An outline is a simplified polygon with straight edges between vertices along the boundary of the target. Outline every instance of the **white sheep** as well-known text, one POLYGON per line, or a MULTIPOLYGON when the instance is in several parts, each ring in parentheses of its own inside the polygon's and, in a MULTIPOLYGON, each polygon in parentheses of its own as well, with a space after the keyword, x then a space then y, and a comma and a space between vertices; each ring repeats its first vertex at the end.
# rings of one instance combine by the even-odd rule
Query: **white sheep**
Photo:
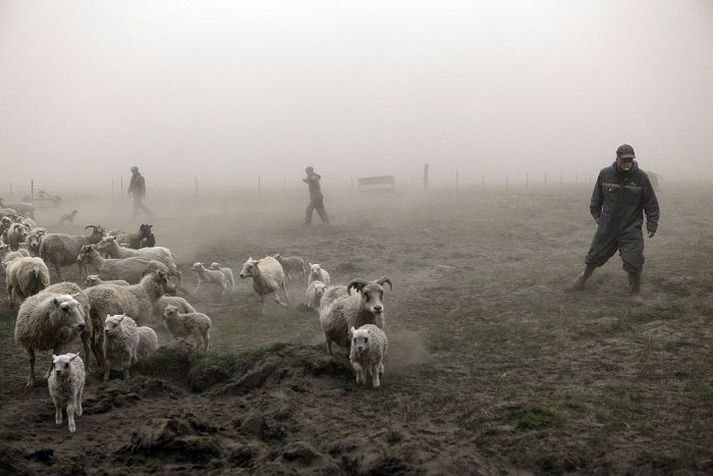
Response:
POLYGON ((233 272, 231 268, 227 267, 222 267, 218 262, 212 262, 210 269, 214 271, 218 271, 222 272, 225 276, 227 283, 231 290, 231 292, 235 292, 235 281, 233 272))
POLYGON ((319 281, 313 281, 309 286, 306 291, 305 300, 305 304, 307 308, 314 309, 318 311, 321 306, 321 301, 325 291, 326 286, 323 282, 319 281))
POLYGON ((154 354, 159 349, 159 343, 157 333, 150 327, 146 326, 142 326, 137 328, 139 339, 137 350, 137 357, 139 361, 147 358, 154 354))
POLYGON ((179 287, 182 286, 182 274, 176 264, 174 256, 168 248, 162 247, 155 247, 135 249, 120 246, 115 236, 106 236, 100 242, 96 244, 96 250, 101 253, 105 253, 110 258, 116 259, 137 258, 142 258, 148 260, 155 260, 161 262, 167 267, 169 275, 177 278, 179 287))
POLYGON ((385 277, 375 281, 368 281, 360 279, 352 280, 346 287, 347 295, 339 297, 327 305, 323 304, 320 314, 320 323, 325 335, 329 355, 333 355, 332 346, 333 342, 345 348, 349 346, 349 337, 348 332, 351 327, 358 328, 365 324, 374 324, 383 330, 385 322, 383 299, 384 289, 383 285, 388 283, 392 287, 391 281, 385 277), (356 294, 351 294, 352 288, 356 290, 356 294))
POLYGON ((15 214, 20 214, 33 219, 36 207, 33 204, 20 202, 21 203, 7 203, 7 205, 1 197, 0 200, 0 208, 7 208, 16 211, 15 214))
POLYGON ((197 294, 200 288, 201 284, 205 283, 217 285, 223 289, 221 295, 223 295, 229 290, 229 284, 225 274, 222 271, 218 270, 207 269, 202 263, 198 262, 193 264, 192 269, 197 274, 197 283, 193 294, 197 294))
POLYGON ((323 268, 321 264, 315 264, 309 263, 309 274, 308 285, 315 281, 319 281, 323 282, 326 286, 330 286, 330 276, 326 269, 323 268))
POLYGON ((22 302, 29 296, 36 294, 50 285, 50 278, 49 271, 42 258, 23 257, 14 260, 9 263, 6 270, 6 285, 11 309, 13 308, 16 301, 22 302))
POLYGON ((76 257, 77 261, 85 265, 91 265, 96 269, 96 273, 101 279, 112 280, 124 280, 133 284, 138 283, 147 271, 158 269, 168 272, 166 266, 162 263, 158 261, 134 257, 130 258, 120 259, 103 258, 94 245, 84 245, 80 250, 80 254, 76 257))
POLYGON ((61 215, 59 219, 59 226, 63 226, 63 223, 68 222, 72 224, 74 224, 74 219, 79 212, 79 211, 75 209, 71 212, 70 213, 61 215))
POLYGON ((197 311, 185 298, 178 296, 172 296, 164 295, 153 304, 153 317, 160 320, 163 316, 164 310, 167 306, 172 305, 176 307, 180 313, 192 313, 197 311))
POLYGON ((62 266, 68 266, 74 264, 78 264, 80 275, 84 275, 84 268, 82 263, 76 260, 81 250, 82 246, 99 242, 103 237, 105 233, 104 227, 99 226, 89 225, 84 228, 92 228, 92 233, 89 235, 70 235, 58 233, 48 233, 43 239, 39 249, 40 255, 48 266, 53 265, 58 276, 58 281, 62 281, 61 270, 62 266))
POLYGON ((179 313, 177 307, 169 304, 164 310, 163 317, 166 327, 174 338, 179 338, 192 336, 195 339, 198 350, 202 347, 205 352, 208 349, 210 338, 211 319, 205 314, 196 312, 186 313, 179 313))
POLYGON ((11 250, 15 251, 19 249, 21 243, 24 243, 30 231, 26 225, 22 223, 13 223, 7 230, 7 242, 9 245, 11 250))
POLYGON ((27 352, 30 368, 27 384, 28 388, 33 386, 35 382, 35 350, 47 350, 52 349, 54 354, 60 354, 62 349, 77 337, 81 335, 87 326, 83 317, 84 311, 81 305, 72 295, 55 293, 52 286, 25 300, 19 309, 15 325, 14 337, 16 343, 24 347, 27 352))
POLYGON ((85 369, 83 361, 79 354, 52 355, 52 364, 53 370, 48 379, 49 392, 55 407, 55 423, 59 425, 63 423, 63 411, 66 406, 69 432, 76 432, 75 413, 81 417, 83 413, 82 402, 85 383, 85 369))
POLYGON ((244 263, 240 275, 240 279, 252 278, 253 289, 259 304, 261 314, 264 314, 264 296, 274 293, 274 299, 280 305, 287 308, 289 303, 289 298, 287 293, 284 272, 279 262, 270 255, 259 260, 255 260, 251 257, 244 263), (280 300, 277 291, 281 289, 285 299, 284 303, 280 300))
POLYGON ((124 315, 107 315, 105 319, 103 348, 105 364, 104 371, 104 382, 109 381, 110 370, 115 367, 122 370, 124 380, 129 379, 129 368, 132 363, 137 361, 137 353, 139 341, 139 336, 136 323, 132 318, 124 315))
POLYGON ((331 305, 335 301, 339 298, 350 295, 348 294, 346 286, 340 285, 335 286, 330 286, 325 288, 320 302, 320 310, 324 309, 331 305))
POLYGON ((85 280, 85 286, 90 287, 95 286, 101 284, 111 284, 115 285, 128 286, 131 284, 124 280, 102 280, 97 274, 92 274, 87 276, 85 280))
POLYGON ((349 332, 351 339, 351 346, 349 359, 352 366, 355 371, 357 384, 365 383, 367 374, 371 374, 373 387, 380 387, 380 377, 384 372, 383 360, 388 350, 388 340, 384 332, 378 326, 371 324, 365 324, 358 328, 351 327, 349 332))
POLYGON ((293 278, 291 274, 295 273, 298 277, 298 279, 307 279, 307 270, 305 265, 305 261, 301 258, 296 256, 290 257, 284 257, 279 254, 272 255, 282 266, 286 276, 287 280, 291 282, 293 278))
POLYGON ((40 257, 40 250, 41 244, 46 234, 46 230, 39 228, 34 228, 27 236, 25 242, 28 250, 31 256, 36 257, 40 257))

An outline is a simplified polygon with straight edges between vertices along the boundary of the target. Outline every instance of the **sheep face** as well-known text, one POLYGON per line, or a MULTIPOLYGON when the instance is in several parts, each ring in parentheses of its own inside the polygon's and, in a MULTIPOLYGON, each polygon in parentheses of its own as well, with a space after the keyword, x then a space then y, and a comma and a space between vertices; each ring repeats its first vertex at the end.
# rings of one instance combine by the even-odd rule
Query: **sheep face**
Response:
POLYGON ((315 279, 320 279, 321 277, 321 271, 322 269, 321 264, 315 264, 309 263, 310 268, 310 272, 311 276, 315 279))
POLYGON ((71 367, 70 363, 80 354, 75 354, 53 355, 53 370, 57 377, 64 378, 68 377, 71 372, 71 367))
POLYGON ((106 236, 100 240, 96 245, 97 251, 102 252, 107 251, 105 250, 111 249, 118 246, 115 236, 106 236))
POLYGON ((39 248, 41 243, 40 236, 37 234, 32 234, 28 236, 26 241, 29 249, 35 253, 38 254, 39 252, 39 248))
POLYGON ((165 307, 163 314, 163 319, 168 321, 176 318, 177 316, 178 310, 177 306, 169 305, 165 307))
POLYGON ((153 225, 151 224, 141 224, 139 228, 139 236, 142 238, 148 238, 151 234, 153 225))
POLYGON ((85 284, 88 288, 89 287, 95 286, 101 283, 101 281, 97 274, 93 274, 86 277, 85 284))
POLYGON ((96 253, 96 248, 92 245, 83 245, 77 258, 77 262, 81 264, 86 264, 91 262, 93 258, 93 254, 96 253))
POLYGON ((113 316, 107 315, 105 322, 104 328, 104 332, 107 337, 111 337, 116 335, 120 333, 122 321, 126 318, 126 315, 117 315, 113 316))
POLYGON ((160 285, 166 294, 175 294, 176 289, 176 285, 173 284, 169 279, 167 274, 163 271, 159 271, 154 273, 155 277, 154 279, 156 283, 160 285))
POLYGON ((243 265, 242 269, 239 276, 243 279, 250 277, 255 277, 259 274, 258 261, 253 259, 254 258, 249 258, 243 265))
POLYGON ((210 266, 211 270, 220 270, 220 264, 216 262, 212 262, 210 266))
POLYGON ((66 328, 70 329, 73 333, 78 334, 85 330, 86 324, 83 317, 79 302, 74 299, 71 295, 61 295, 54 298, 52 302, 52 307, 50 313, 50 319, 56 323, 60 327, 66 328))
POLYGON ((94 243, 98 243, 106 234, 106 230, 100 225, 86 225, 85 229, 91 228, 92 232, 90 235, 90 242, 94 243))
POLYGON ((349 332, 351 336, 351 349, 354 349, 358 354, 363 353, 367 351, 369 347, 369 332, 365 329, 356 329, 352 326, 349 332))
POLYGON ((379 280, 367 282, 366 280, 357 279, 350 282, 347 287, 347 291, 351 294, 351 289, 353 288, 359 292, 364 308, 374 315, 381 315, 384 311, 383 299, 384 289, 383 285, 388 283, 391 290, 392 284, 388 278, 380 278, 379 280))

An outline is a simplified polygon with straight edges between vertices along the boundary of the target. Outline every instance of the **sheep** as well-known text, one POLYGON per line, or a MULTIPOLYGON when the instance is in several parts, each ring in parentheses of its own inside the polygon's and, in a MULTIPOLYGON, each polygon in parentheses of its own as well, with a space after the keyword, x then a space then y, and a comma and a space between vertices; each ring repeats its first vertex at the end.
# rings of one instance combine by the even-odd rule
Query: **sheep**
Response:
POLYGON ((384 372, 383 360, 388 350, 388 340, 384 332, 378 326, 371 324, 365 324, 358 328, 352 326, 349 331, 351 339, 351 346, 349 358, 351 364, 356 374, 356 384, 365 383, 367 373, 370 373, 372 378, 372 386, 376 388, 380 386, 380 377, 384 372))
POLYGON ((62 281, 61 271, 61 267, 74 264, 78 264, 80 275, 84 275, 84 270, 83 263, 77 263, 77 257, 81 250, 81 246, 97 243, 103 238, 105 231, 101 225, 87 225, 85 229, 92 228, 92 233, 89 235, 70 235, 58 233, 50 233, 45 236, 40 246, 40 255, 47 264, 54 266, 59 279, 57 280, 62 281))
POLYGON ((69 224, 74 224, 74 219, 79 212, 77 211, 79 210, 74 209, 73 211, 67 214, 64 214, 60 216, 58 225, 61 226, 66 222, 71 223, 69 224))
POLYGON ((25 242, 27 235, 29 232, 28 228, 22 223, 12 223, 7 230, 7 242, 11 250, 15 251, 19 249, 21 243, 25 242))
POLYGON ((155 235, 151 231, 147 236, 143 237, 140 242, 140 248, 146 248, 155 247, 156 243, 155 235))
POLYGON ((196 312, 195 308, 182 297, 164 295, 155 302, 153 306, 153 317, 157 319, 162 318, 164 310, 167 306, 172 305, 176 307, 180 313, 191 313, 196 312))
POLYGON ((330 305, 339 298, 344 296, 348 296, 346 286, 341 285, 339 286, 333 286, 325 287, 320 303, 320 309, 324 309, 330 305))
POLYGON ((24 203, 6 204, 2 198, 0 198, 0 209, 4 208, 11 209, 16 212, 13 214, 19 214, 33 218, 34 218, 35 206, 30 203, 24 203))
POLYGON ((219 270, 206 269, 202 263, 198 262, 193 264, 192 269, 197 274, 197 283, 193 294, 197 295, 199 289, 202 283, 214 284, 220 286, 222 290, 221 296, 225 294, 228 290, 229 286, 228 280, 223 272, 219 270))
POLYGON ((16 215, 18 214, 17 210, 16 210, 12 208, 8 208, 0 206, 0 218, 3 218, 16 215))
POLYGON ((55 407, 55 424, 61 425, 63 420, 63 410, 66 405, 69 432, 76 432, 75 413, 81 417, 83 413, 82 402, 86 376, 84 363, 79 353, 72 354, 52 355, 52 362, 53 370, 48 379, 48 388, 55 407))
POLYGON ((196 312, 186 313, 179 313, 177 307, 172 305, 167 305, 163 312, 163 317, 166 327, 174 338, 193 336, 196 342, 196 348, 199 349, 202 347, 204 351, 208 350, 210 338, 211 319, 205 314, 196 312))
POLYGON ((215 271, 216 270, 221 271, 225 276, 227 283, 230 287, 232 292, 236 291, 235 290, 235 284, 234 275, 232 269, 228 267, 222 267, 218 262, 212 262, 210 269, 215 271))
POLYGON ((282 266, 288 281, 292 281, 292 272, 296 273, 299 279, 306 279, 307 275, 307 271, 304 260, 302 258, 294 256, 295 257, 284 257, 279 254, 272 255, 282 266))
POLYGON ((140 360, 146 359, 156 352, 159 347, 159 343, 157 333, 150 327, 146 326, 142 326, 137 328, 139 339, 137 350, 137 359, 140 360))
POLYGON ((319 281, 323 282, 326 286, 330 286, 330 276, 328 272, 323 268, 321 264, 315 264, 309 263, 309 274, 308 285, 315 281, 319 281))
POLYGON ((324 283, 320 281, 313 281, 309 286, 306 291, 305 302, 306 307, 312 309, 319 310, 321 305, 321 301, 326 287, 324 283))
POLYGON ((16 251, 10 251, 9 246, 4 244, 0 246, 0 274, 5 275, 7 267, 9 263, 16 259, 24 257, 29 257, 30 253, 26 250, 22 248, 16 251))
POLYGON ((155 245, 155 237, 153 236, 152 229, 153 225, 149 224, 141 224, 139 228, 138 232, 127 233, 120 230, 114 229, 109 231, 108 235, 116 237, 118 242, 127 246, 132 249, 137 249, 141 248, 142 240, 152 240, 155 245))
POLYGON ((100 278, 97 274, 93 274, 88 276, 85 280, 85 286, 90 287, 95 286, 99 284, 109 284, 125 286, 129 286, 131 284, 124 280, 109 280, 105 281, 100 278))
POLYGON ((36 257, 40 257, 40 247, 43 240, 46 234, 43 228, 34 228, 26 237, 25 241, 28 250, 31 256, 36 257))
POLYGON ((7 244, 8 239, 7 238, 7 234, 8 230, 14 223, 12 219, 8 216, 3 216, 0 219, 0 238, 3 244, 7 244))
POLYGON ((150 260, 155 260, 164 264, 168 269, 169 275, 177 277, 179 287, 182 287, 182 274, 176 264, 174 256, 168 248, 160 247, 137 249, 126 248, 119 245, 116 237, 112 236, 105 236, 96 246, 97 251, 107 254, 109 258, 116 259, 122 259, 135 257, 150 260))
MULTIPOLYGON (((87 288, 84 292, 89 302, 89 320, 94 330, 91 341, 94 348, 102 348, 103 335, 100 330, 104 328, 104 318, 107 314, 111 315, 126 314, 132 316, 137 325, 143 326, 150 321, 154 303, 167 292, 174 292, 175 286, 169 281, 165 272, 159 271, 147 273, 139 284, 127 286, 103 284, 87 288)), ((99 364, 105 366, 104 361, 99 364)))
POLYGON ((103 258, 97 250, 95 245, 83 245, 76 259, 85 266, 90 264, 97 270, 97 274, 101 279, 112 280, 125 280, 132 284, 138 283, 147 270, 152 269, 156 269, 168 272, 166 267, 163 263, 153 260, 148 260, 136 257, 121 259, 113 259, 103 258))
POLYGON ((123 380, 129 379, 129 368, 132 363, 137 361, 137 353, 139 341, 139 336, 136 322, 125 314, 120 315, 106 315, 104 326, 104 331, 103 350, 105 363, 103 381, 107 383, 111 371, 115 363, 123 372, 123 380))
POLYGON ((24 257, 13 260, 9 263, 6 273, 6 284, 9 300, 10 307, 12 310, 16 301, 22 302, 29 296, 36 294, 50 285, 50 280, 49 271, 42 258, 24 257))
POLYGON ((289 303, 289 299, 286 288, 284 272, 279 262, 270 255, 259 260, 255 260, 251 257, 245 262, 239 275, 241 279, 252 278, 253 282, 253 290, 258 301, 261 314, 264 314, 264 297, 269 294, 274 293, 275 302, 287 309, 289 303), (281 301, 277 293, 278 289, 282 290, 285 300, 285 304, 281 301))
POLYGON ((62 348, 71 342, 84 331, 87 326, 83 316, 84 312, 80 304, 71 294, 58 294, 50 287, 25 300, 20 307, 16 321, 14 335, 15 342, 23 346, 27 352, 30 369, 26 389, 35 385, 35 350, 43 350, 53 349, 53 354, 59 354, 62 348))
POLYGON ((389 278, 383 277, 375 281, 368 281, 360 279, 354 279, 346 287, 347 295, 338 298, 325 307, 324 303, 320 313, 320 323, 325 335, 328 352, 333 355, 332 346, 333 342, 345 348, 349 346, 349 339, 348 330, 352 327, 358 328, 365 324, 374 324, 383 330, 385 322, 383 301, 384 285, 388 283, 391 290, 392 284, 389 278), (356 290, 356 294, 351 294, 352 287, 356 290))

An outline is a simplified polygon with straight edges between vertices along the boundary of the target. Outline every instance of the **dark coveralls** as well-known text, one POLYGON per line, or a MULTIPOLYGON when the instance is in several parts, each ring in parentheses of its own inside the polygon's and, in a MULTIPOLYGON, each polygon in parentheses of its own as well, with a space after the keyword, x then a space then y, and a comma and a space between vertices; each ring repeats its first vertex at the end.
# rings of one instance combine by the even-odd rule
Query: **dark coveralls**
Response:
POLYGON ((659 207, 654 190, 646 173, 640 169, 636 161, 629 172, 618 171, 616 163, 600 171, 591 199, 590 210, 598 225, 589 251, 585 259, 588 266, 599 267, 606 263, 618 249, 626 272, 633 273, 640 272, 644 263, 644 241, 642 231, 644 211, 647 219, 646 227, 649 232, 656 231, 659 218, 659 207))
POLYGON ((313 173, 303 180, 309 185, 310 201, 306 209, 306 224, 311 224, 312 220, 313 210, 316 210, 323 222, 329 223, 328 216, 324 207, 324 200, 319 182, 321 178, 320 174, 313 173))
POLYGON ((146 193, 146 189, 145 180, 141 173, 137 172, 132 175, 128 191, 132 195, 134 216, 136 216, 140 209, 150 215, 151 211, 142 203, 146 193))

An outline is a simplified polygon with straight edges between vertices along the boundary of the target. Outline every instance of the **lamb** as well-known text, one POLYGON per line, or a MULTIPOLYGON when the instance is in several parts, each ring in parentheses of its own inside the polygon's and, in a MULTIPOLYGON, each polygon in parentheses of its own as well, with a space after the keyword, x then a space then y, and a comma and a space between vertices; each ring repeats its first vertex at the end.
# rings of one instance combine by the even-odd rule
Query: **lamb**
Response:
POLYGON ((228 267, 222 267, 218 262, 213 262, 210 269, 215 271, 216 270, 221 271, 225 276, 227 283, 230 287, 232 292, 236 291, 235 290, 235 284, 234 275, 232 269, 228 267))
POLYGON ((82 246, 97 243, 103 238, 105 231, 101 226, 89 225, 84 228, 92 228, 92 233, 89 235, 70 235, 58 233, 50 233, 45 236, 40 246, 40 255, 48 266, 53 264, 58 276, 58 281, 62 281, 61 271, 61 267, 74 264, 78 264, 80 275, 84 275, 84 269, 82 263, 77 263, 77 257, 81 250, 82 246))
POLYGON ((25 203, 5 204, 3 199, 0 197, 0 209, 4 208, 11 209, 16 212, 13 214, 19 214, 33 218, 34 218, 35 206, 30 203, 25 203))
POLYGON ((338 298, 325 307, 324 303, 320 313, 320 323, 325 335, 328 352, 333 355, 332 346, 333 342, 345 348, 349 346, 349 339, 348 330, 352 327, 358 328, 365 324, 374 324, 383 330, 385 323, 383 299, 384 289, 383 285, 388 283, 391 290, 392 284, 389 278, 383 277, 375 281, 368 281, 361 279, 354 279, 346 287, 347 295, 338 298), (352 287, 356 290, 356 294, 351 294, 352 287))
POLYGON ((16 301, 22 302, 29 296, 36 294, 50 285, 50 280, 49 271, 42 258, 23 257, 11 261, 8 265, 6 275, 6 284, 9 300, 10 307, 12 310, 16 301))
POLYGON ((383 360, 388 348, 388 341, 384 332, 378 326, 371 324, 365 324, 358 328, 351 327, 349 332, 351 339, 351 346, 349 359, 352 366, 355 371, 357 384, 365 383, 367 374, 370 373, 372 378, 372 386, 376 388, 380 386, 380 377, 384 372, 383 360))
POLYGON ((101 284, 110 284, 124 286, 128 286, 131 284, 124 280, 109 280, 105 281, 100 278, 97 274, 93 274, 88 276, 85 280, 85 286, 90 287, 95 286, 101 284))
POLYGON ((323 268, 321 264, 314 264, 310 263, 309 266, 310 270, 309 273, 308 285, 315 281, 319 281, 323 282, 326 286, 330 286, 330 276, 328 272, 323 268))
POLYGON ((186 313, 179 313, 177 307, 169 304, 164 310, 163 317, 166 327, 174 338, 193 336, 196 342, 196 348, 200 349, 202 347, 205 352, 208 349, 210 338, 209 332, 211 327, 211 319, 205 314, 196 312, 186 313))
POLYGON ((279 254, 272 255, 282 266, 288 281, 292 281, 292 273, 296 273, 299 279, 307 279, 307 271, 304 260, 302 258, 294 256, 295 257, 284 257, 279 254))
MULTIPOLYGON (((106 315, 113 315, 124 314, 132 316, 137 325, 143 326, 150 321, 154 303, 167 292, 174 292, 175 286, 169 281, 164 271, 147 273, 138 285, 125 286, 108 284, 102 284, 87 288, 84 292, 89 302, 89 320, 94 330, 91 340, 93 348, 102 348, 104 336, 101 332, 105 325, 104 319, 106 315)), ((100 365, 105 366, 105 362, 101 361, 100 365)))
POLYGON ((195 309, 184 297, 164 295, 155 302, 153 306, 153 317, 157 319, 161 319, 163 315, 164 311, 167 306, 172 305, 177 308, 179 313, 192 313, 197 311, 195 309))
POLYGON ((109 379, 110 371, 115 365, 123 371, 123 380, 129 379, 129 368, 132 363, 138 360, 137 355, 139 340, 139 336, 136 323, 132 318, 122 313, 122 315, 106 316, 104 327, 104 333, 103 350, 105 363, 103 379, 106 383, 109 379))
POLYGON ((137 356, 138 360, 142 360, 148 358, 158 350, 159 346, 158 336, 152 328, 147 326, 142 326, 137 328, 139 339, 137 350, 137 356))
POLYGON ((86 376, 83 360, 77 352, 75 354, 52 355, 52 365, 54 370, 50 375, 48 381, 49 392, 55 407, 55 424, 62 424, 64 407, 66 406, 69 432, 76 432, 75 413, 79 416, 83 415, 82 402, 86 376))
POLYGON ((309 286, 306 291, 305 302, 306 307, 312 309, 319 310, 321 305, 321 301, 326 287, 324 283, 320 281, 313 281, 309 286))
POLYGON ((275 302, 287 309, 289 302, 289 298, 287 293, 284 272, 279 262, 270 255, 259 260, 255 260, 251 257, 244 263, 240 275, 240 279, 253 278, 253 289, 256 297, 259 303, 260 313, 264 315, 264 296, 274 293, 275 302), (285 304, 281 301, 277 293, 278 289, 281 289, 285 299, 285 304))
POLYGON ((221 294, 222 296, 228 291, 229 283, 225 274, 220 270, 206 269, 202 263, 198 262, 193 264, 192 269, 197 274, 197 283, 193 294, 197 294, 202 283, 214 284, 220 286, 223 290, 221 294))
POLYGON ((95 245, 83 245, 76 259, 84 265, 92 265, 96 270, 98 275, 101 279, 112 280, 125 280, 130 283, 134 284, 139 282, 148 269, 156 269, 168 271, 166 267, 163 263, 153 260, 148 260, 136 257, 120 259, 115 259, 103 258, 100 254, 95 245))
POLYGON ((73 224, 74 224, 74 219, 79 212, 76 209, 71 212, 67 214, 64 214, 60 216, 58 225, 61 226, 66 222, 73 224))
POLYGON ((35 350, 46 350, 53 349, 53 354, 59 354, 63 347, 67 345, 83 332, 87 326, 83 316, 84 312, 79 302, 71 295, 57 293, 50 287, 24 301, 20 307, 16 321, 14 335, 15 342, 23 346, 27 353, 30 366, 30 370, 26 387, 29 388, 35 385, 35 350))
POLYGON ((167 267, 170 276, 174 276, 178 278, 178 285, 182 287, 182 274, 176 264, 174 256, 168 248, 160 247, 137 249, 126 248, 119 245, 116 237, 112 236, 105 236, 96 246, 97 251, 107 254, 109 258, 116 259, 124 259, 133 257, 159 261, 167 267))

